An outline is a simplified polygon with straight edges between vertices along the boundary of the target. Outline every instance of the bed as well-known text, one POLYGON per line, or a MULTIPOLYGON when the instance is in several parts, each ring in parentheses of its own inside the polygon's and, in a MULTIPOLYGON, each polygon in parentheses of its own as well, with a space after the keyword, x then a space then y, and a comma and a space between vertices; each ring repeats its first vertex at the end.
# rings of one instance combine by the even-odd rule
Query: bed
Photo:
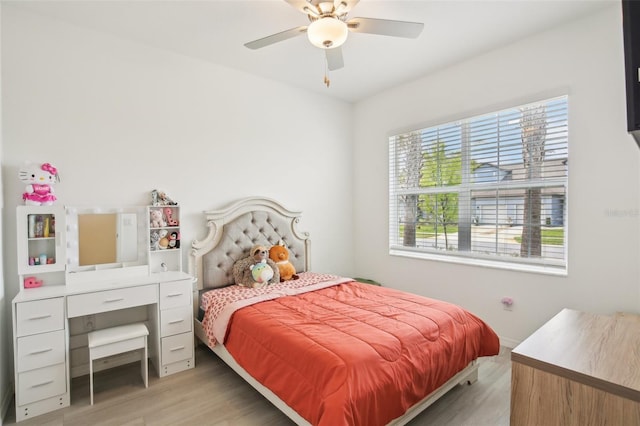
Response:
POLYGON ((326 273, 312 271, 310 267, 310 240, 308 234, 297 229, 302 213, 288 210, 275 200, 249 196, 219 210, 205 212, 207 231, 205 239, 193 241, 189 257, 189 271, 196 278, 197 288, 194 292, 195 332, 197 338, 298 425, 404 425, 458 383, 474 383, 478 376, 478 357, 498 355, 499 339, 492 329, 478 317, 456 305, 326 273), (284 241, 300 279, 253 289, 233 285, 232 271, 235 261, 247 256, 253 244, 273 245, 284 241))

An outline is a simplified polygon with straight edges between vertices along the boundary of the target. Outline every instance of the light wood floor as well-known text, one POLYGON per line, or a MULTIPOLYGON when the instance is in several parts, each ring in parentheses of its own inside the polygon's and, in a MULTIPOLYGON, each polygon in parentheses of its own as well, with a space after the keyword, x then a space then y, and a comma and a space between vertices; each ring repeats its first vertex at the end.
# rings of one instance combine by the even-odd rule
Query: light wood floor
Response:
MULTIPOLYGON (((46 425, 84 426, 91 425, 174 425, 213 426, 294 425, 291 421, 239 377, 214 354, 201 344, 196 351, 196 368, 160 379, 150 369, 149 388, 145 389, 140 375, 139 364, 135 363, 97 373, 94 379, 94 406, 90 405, 88 375, 72 380, 71 407, 20 422, 19 426, 46 425)), ((427 425, 432 426, 505 426, 509 424, 510 386, 510 350, 503 347, 499 356, 480 359, 479 379, 475 384, 456 387, 412 421, 411 426, 427 425)), ((15 425, 15 411, 12 405, 5 419, 5 425, 15 425)))

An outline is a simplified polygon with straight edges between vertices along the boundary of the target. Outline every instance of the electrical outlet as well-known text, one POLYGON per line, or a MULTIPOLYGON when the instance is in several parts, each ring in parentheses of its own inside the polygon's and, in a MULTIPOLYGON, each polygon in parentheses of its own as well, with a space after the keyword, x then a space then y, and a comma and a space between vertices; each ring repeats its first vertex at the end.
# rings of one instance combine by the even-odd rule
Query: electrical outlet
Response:
POLYGON ((512 297, 506 296, 501 299, 501 303, 503 304, 503 309, 508 311, 512 311, 513 301, 512 297))
POLYGON ((95 328, 95 316, 96 315, 92 314, 90 315, 86 315, 84 318, 84 330, 87 331, 93 331, 95 328))

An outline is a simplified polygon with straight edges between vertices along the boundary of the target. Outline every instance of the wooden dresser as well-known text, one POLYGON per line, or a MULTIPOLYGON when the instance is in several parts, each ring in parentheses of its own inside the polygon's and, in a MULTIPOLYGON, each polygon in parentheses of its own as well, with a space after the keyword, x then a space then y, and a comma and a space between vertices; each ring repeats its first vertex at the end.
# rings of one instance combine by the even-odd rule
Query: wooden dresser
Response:
POLYGON ((559 426, 608 425, 640 425, 640 321, 637 316, 616 315, 612 316, 592 314, 568 309, 564 309, 513 350, 511 355, 512 365, 511 406, 510 422, 512 426, 531 425, 559 426))

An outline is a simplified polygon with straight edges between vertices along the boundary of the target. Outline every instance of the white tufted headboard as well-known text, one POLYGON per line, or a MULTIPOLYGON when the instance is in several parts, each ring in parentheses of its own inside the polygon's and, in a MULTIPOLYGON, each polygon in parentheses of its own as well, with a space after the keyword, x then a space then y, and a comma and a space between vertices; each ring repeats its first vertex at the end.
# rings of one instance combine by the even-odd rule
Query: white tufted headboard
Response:
POLYGON ((295 266, 297 273, 310 270, 310 259, 309 254, 310 242, 308 233, 297 231, 297 225, 301 216, 300 212, 290 211, 274 200, 262 197, 249 197, 240 200, 222 209, 204 212, 207 221, 208 233, 204 240, 193 240, 189 257, 189 273, 196 278, 198 290, 222 287, 234 283, 232 271, 234 263, 238 260, 247 256, 252 246, 258 244, 270 247, 282 240, 289 251, 291 263, 295 266))

